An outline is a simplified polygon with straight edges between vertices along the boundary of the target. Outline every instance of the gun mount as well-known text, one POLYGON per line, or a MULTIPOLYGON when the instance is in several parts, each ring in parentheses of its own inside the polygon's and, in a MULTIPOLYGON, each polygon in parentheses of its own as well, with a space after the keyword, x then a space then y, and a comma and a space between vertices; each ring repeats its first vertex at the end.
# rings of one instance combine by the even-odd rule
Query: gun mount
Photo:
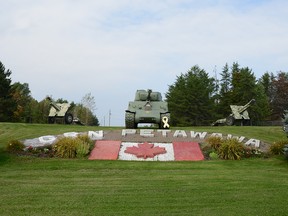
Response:
POLYGON ((48 117, 48 123, 53 124, 51 123, 59 122, 67 124, 72 124, 73 122, 73 115, 69 112, 71 108, 71 105, 68 103, 56 103, 51 97, 47 96, 46 99, 49 100, 50 104, 50 109, 48 117))
POLYGON ((138 123, 149 123, 158 124, 159 128, 163 128, 168 129, 170 120, 170 113, 168 110, 168 106, 167 102, 162 101, 162 95, 158 92, 154 92, 150 89, 146 90, 137 90, 136 92, 134 101, 129 102, 128 108, 125 112, 125 124, 126 128, 137 128, 138 123))
POLYGON ((211 126, 225 125, 229 126, 236 125, 241 125, 241 126, 250 124, 250 118, 247 110, 254 102, 255 104, 255 99, 253 99, 243 106, 234 105, 230 105, 230 106, 232 113, 227 117, 223 119, 219 119, 211 124, 213 125, 211 126))

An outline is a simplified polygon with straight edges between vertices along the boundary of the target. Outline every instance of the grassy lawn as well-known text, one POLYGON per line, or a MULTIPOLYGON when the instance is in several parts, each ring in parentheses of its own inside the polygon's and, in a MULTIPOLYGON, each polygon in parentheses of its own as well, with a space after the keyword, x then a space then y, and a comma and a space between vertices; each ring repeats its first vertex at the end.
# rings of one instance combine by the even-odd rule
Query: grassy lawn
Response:
MULTIPOLYGON (((9 124, 0 123, 0 147, 2 148, 0 156, 0 215, 262 215, 287 215, 288 175, 288 162, 281 157, 270 158, 246 159, 239 161, 232 161, 216 160, 193 162, 142 162, 120 161, 91 161, 84 159, 60 159, 54 158, 46 159, 27 157, 19 157, 6 154, 3 150, 9 140, 14 139, 34 138, 43 135, 52 135, 75 131, 99 130, 99 128, 84 127, 76 126, 9 124)), ((230 133, 272 142, 286 137, 280 127, 217 127, 213 128, 207 127, 188 128, 184 130, 230 133)))

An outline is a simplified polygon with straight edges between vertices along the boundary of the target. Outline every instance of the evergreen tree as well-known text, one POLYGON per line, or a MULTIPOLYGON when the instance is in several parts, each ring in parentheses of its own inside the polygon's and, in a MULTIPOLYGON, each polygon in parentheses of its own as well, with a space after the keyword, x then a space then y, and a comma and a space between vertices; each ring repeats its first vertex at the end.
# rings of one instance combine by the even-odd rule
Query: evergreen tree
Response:
POLYGON ((264 91, 267 96, 267 97, 271 98, 272 92, 272 84, 274 77, 273 73, 270 74, 267 72, 263 74, 259 81, 262 85, 264 89, 264 91))
POLYGON ((229 67, 227 63, 226 63, 224 67, 223 68, 221 75, 222 76, 220 86, 220 94, 223 95, 224 95, 229 92, 229 91, 231 87, 231 73, 229 71, 229 67))
POLYGON ((252 70, 247 67, 243 68, 237 68, 236 70, 232 68, 232 88, 231 99, 232 103, 236 105, 243 104, 247 103, 247 102, 256 97, 255 86, 256 88, 256 78, 253 73, 252 70))
POLYGON ((171 114, 171 124, 175 126, 206 125, 211 123, 214 107, 214 103, 212 98, 215 88, 214 78, 209 78, 207 73, 196 65, 191 68, 186 74, 182 74, 177 77, 176 81, 173 85, 169 86, 169 89, 166 95, 167 100, 171 114))
POLYGON ((261 82, 259 81, 256 85, 254 91, 255 91, 255 95, 256 103, 252 106, 249 109, 249 113, 250 117, 254 123, 255 124, 257 125, 257 122, 260 121, 267 120, 267 116, 268 118, 271 114, 271 111, 269 103, 269 99, 266 94, 265 92, 265 88, 261 82))
POLYGON ((12 72, 8 69, 7 71, 1 61, 0 63, 0 122, 3 121, 11 121, 12 119, 13 113, 16 107, 16 103, 13 100, 11 93, 11 79, 9 78, 12 72))
POLYGON ((231 112, 230 108, 231 100, 231 81, 232 79, 230 70, 229 72, 229 67, 227 63, 226 63, 222 70, 220 84, 220 91, 219 100, 217 104, 217 118, 223 118, 224 116, 228 116, 231 112))

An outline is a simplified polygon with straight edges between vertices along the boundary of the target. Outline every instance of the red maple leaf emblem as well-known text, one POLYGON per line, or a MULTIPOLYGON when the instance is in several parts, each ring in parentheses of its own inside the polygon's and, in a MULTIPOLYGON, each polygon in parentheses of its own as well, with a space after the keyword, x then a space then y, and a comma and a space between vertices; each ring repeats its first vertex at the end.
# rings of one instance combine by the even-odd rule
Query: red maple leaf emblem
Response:
POLYGON ((161 154, 165 154, 167 152, 164 147, 158 147, 160 146, 154 147, 154 144, 153 144, 146 142, 142 144, 138 144, 138 147, 135 146, 131 147, 127 147, 125 151, 123 152, 135 155, 139 158, 143 157, 144 159, 148 158, 152 158, 157 155, 161 154))

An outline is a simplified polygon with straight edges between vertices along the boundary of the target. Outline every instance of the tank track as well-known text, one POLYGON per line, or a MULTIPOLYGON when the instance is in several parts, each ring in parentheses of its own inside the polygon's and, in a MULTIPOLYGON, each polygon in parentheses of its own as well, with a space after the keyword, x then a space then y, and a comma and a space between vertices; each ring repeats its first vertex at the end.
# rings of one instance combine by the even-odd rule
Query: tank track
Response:
POLYGON ((127 129, 131 129, 136 128, 135 125, 136 127, 135 120, 135 115, 134 113, 126 112, 125 115, 125 125, 127 129))

